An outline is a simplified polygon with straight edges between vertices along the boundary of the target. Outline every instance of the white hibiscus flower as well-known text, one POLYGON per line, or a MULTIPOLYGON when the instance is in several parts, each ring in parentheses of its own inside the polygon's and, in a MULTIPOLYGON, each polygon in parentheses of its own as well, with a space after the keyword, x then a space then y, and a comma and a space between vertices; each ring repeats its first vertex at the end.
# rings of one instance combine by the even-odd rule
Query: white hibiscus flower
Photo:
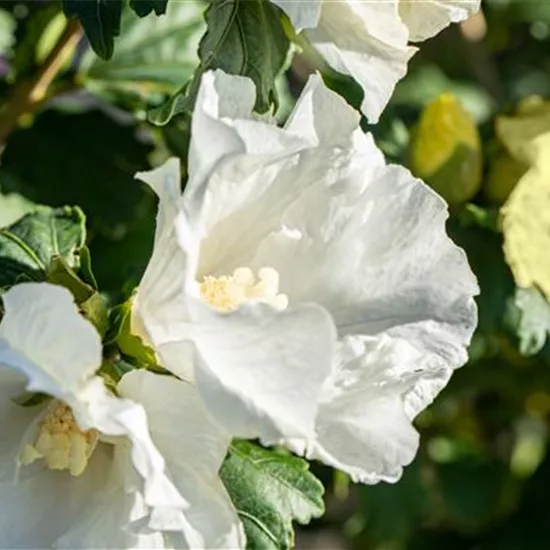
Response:
POLYGON ((0 325, 0 498, 1 507, 0 528, 3 548, 221 548, 240 545, 240 528, 227 496, 216 475, 229 443, 228 436, 209 420, 195 391, 189 384, 144 372, 128 373, 120 382, 119 392, 124 398, 116 397, 107 390, 101 378, 95 375, 102 362, 102 347, 100 339, 92 324, 80 316, 72 297, 66 289, 46 283, 24 283, 14 287, 2 296, 5 312, 0 325), (39 398, 37 404, 17 404, 26 391, 39 398), (156 446, 166 453, 171 479, 167 476, 165 461, 156 446), (156 447, 150 436, 147 418, 154 434, 156 447))
POLYGON ((397 82, 406 74, 408 62, 417 49, 408 44, 422 41, 435 35, 451 23, 465 20, 479 9, 480 0, 271 0, 286 12, 297 30, 303 30, 307 38, 331 67, 343 74, 352 76, 361 86, 364 92, 362 110, 371 122, 376 122, 387 103, 397 82))
POLYGON ((204 75, 194 113, 189 158, 189 177, 185 191, 180 197, 178 161, 172 160, 152 172, 137 174, 159 194, 160 203, 154 251, 135 298, 133 327, 154 346, 164 365, 180 377, 194 381, 209 411, 236 437, 258 437, 265 443, 284 442, 298 453, 323 460, 364 481, 394 480, 415 454, 418 439, 411 422, 448 381, 453 369, 467 361, 466 349, 476 322, 476 282, 464 254, 445 234, 446 205, 438 195, 400 166, 388 166, 371 138, 359 129, 359 115, 315 76, 310 79, 284 129, 251 118, 255 90, 250 80, 217 72, 204 75))

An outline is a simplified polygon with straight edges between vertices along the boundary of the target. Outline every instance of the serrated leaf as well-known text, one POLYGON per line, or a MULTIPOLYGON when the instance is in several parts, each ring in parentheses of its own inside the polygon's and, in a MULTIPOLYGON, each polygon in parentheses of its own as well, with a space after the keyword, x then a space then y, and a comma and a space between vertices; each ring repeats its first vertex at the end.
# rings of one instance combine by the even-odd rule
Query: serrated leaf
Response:
POLYGON ((38 207, 36 211, 26 215, 15 223, 6 228, 0 229, 0 288, 5 288, 23 281, 46 281, 48 267, 53 258, 57 256, 61 257, 67 265, 73 268, 77 268, 79 264, 79 252, 85 241, 85 217, 82 211, 76 207, 68 207, 52 209, 47 207, 38 207))
POLYGON ((501 210, 504 239, 504 253, 518 286, 526 288, 537 287, 543 292, 547 299, 550 298, 550 256, 547 252, 550 247, 550 132, 538 137, 531 143, 530 154, 533 161, 533 166, 518 183, 501 210))
POLYGON ((265 449, 248 442, 240 441, 232 443, 220 474, 237 510, 246 532, 248 549, 273 549, 284 550, 292 548, 294 544, 293 520, 306 525, 313 517, 319 517, 324 512, 323 495, 323 486, 308 470, 308 464, 304 460, 265 449))
POLYGON ((513 303, 517 311, 517 323, 515 330, 519 340, 519 350, 522 355, 527 356, 535 355, 542 349, 550 332, 550 305, 541 293, 537 289, 532 288, 528 289, 517 289, 513 303))
POLYGON ((157 16, 165 13, 167 8, 168 0, 130 0, 129 4, 133 11, 140 17, 144 17, 154 11, 157 16))
POLYGON ((281 10, 272 3, 264 0, 212 0, 205 13, 207 30, 200 43, 199 54, 201 64, 192 81, 188 84, 165 105, 151 113, 150 119, 157 124, 165 124, 177 113, 191 111, 203 72, 213 69, 221 69, 227 73, 246 76, 254 81, 257 91, 255 108, 259 112, 266 112, 276 101, 275 81, 277 76, 284 66, 290 46, 290 42, 283 27, 281 10))
POLYGON ((63 0, 63 8, 67 17, 79 19, 85 31, 87 37, 95 52, 104 59, 108 59, 112 56, 114 49, 114 38, 120 34, 121 15, 123 3, 122 0, 63 0))
POLYGON ((464 110, 456 98, 451 93, 443 93, 426 106, 414 133, 410 148, 410 161, 412 173, 423 179, 452 205, 459 205, 471 199, 480 188, 482 179, 482 155, 480 137, 473 118, 464 110))
MULTIPOLYGON (((84 84, 95 92, 106 93, 121 93, 138 95, 153 99, 155 93, 172 94, 191 76, 200 63, 197 50, 200 39, 206 29, 203 18, 204 4, 197 0, 189 0, 184 2, 172 1, 168 6, 166 16, 160 17, 153 14, 140 19, 129 8, 123 11, 120 36, 117 42, 116 51, 108 63, 97 57, 92 51, 88 51, 82 62, 81 69, 83 73, 84 84)), ((155 3, 141 0, 135 3, 140 6, 155 3)))

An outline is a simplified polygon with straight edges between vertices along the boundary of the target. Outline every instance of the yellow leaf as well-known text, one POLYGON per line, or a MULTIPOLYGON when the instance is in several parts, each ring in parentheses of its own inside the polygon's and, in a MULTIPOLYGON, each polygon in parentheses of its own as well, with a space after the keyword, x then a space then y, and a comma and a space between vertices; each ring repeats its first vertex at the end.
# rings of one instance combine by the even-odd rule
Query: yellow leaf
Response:
POLYGON ((518 105, 518 111, 516 116, 501 116, 496 119, 495 129, 498 138, 512 156, 517 160, 528 164, 532 164, 531 151, 531 144, 534 139, 543 134, 550 131, 550 102, 542 100, 536 96, 530 96, 518 105))
POLYGON ((424 180, 437 191, 452 205, 459 205, 471 199, 480 188, 482 172, 482 158, 480 137, 473 118, 465 111, 457 99, 451 93, 444 93, 427 105, 422 114, 411 143, 410 162, 413 173, 424 180))
POLYGON ((550 131, 532 140, 529 156, 533 165, 520 180, 501 210, 505 257, 513 273, 517 284, 522 287, 538 287, 550 300, 550 131))

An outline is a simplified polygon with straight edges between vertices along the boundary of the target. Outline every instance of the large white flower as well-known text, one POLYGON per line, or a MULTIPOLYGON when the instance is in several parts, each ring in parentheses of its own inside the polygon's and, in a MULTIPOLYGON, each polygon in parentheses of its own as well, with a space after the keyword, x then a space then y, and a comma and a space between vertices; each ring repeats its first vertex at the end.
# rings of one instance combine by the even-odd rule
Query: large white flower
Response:
POLYGON ((80 316, 72 297, 66 289, 46 283, 24 283, 14 287, 2 296, 5 313, 0 325, 0 505, 0 529, 2 546, 6 548, 215 548, 238 547, 242 538, 234 511, 216 475, 230 440, 208 417, 194 389, 186 383, 145 372, 129 373, 121 380, 119 391, 124 398, 117 397, 107 390, 101 378, 94 375, 102 362, 102 344, 92 324, 80 316), (17 403, 28 393, 41 397, 35 405, 17 403), (165 461, 156 446, 166 455, 171 478, 167 475, 165 461), (149 434, 148 419, 156 445, 149 434), (177 400, 169 399, 177 391, 177 400))
POLYGON ((479 9, 480 0, 276 0, 271 0, 287 13, 296 29, 303 30, 307 38, 332 68, 346 75, 350 75, 362 86, 364 93, 362 110, 371 122, 376 122, 387 103, 397 82, 406 74, 408 61, 416 51, 415 47, 409 46, 410 42, 420 42, 437 34, 450 23, 463 21, 479 9))
POLYGON ((415 454, 418 438, 411 421, 448 381, 453 369, 467 361, 466 348, 477 320, 473 296, 478 288, 464 254, 445 234, 446 205, 438 195, 400 166, 388 166, 371 138, 359 129, 359 115, 315 76, 310 79, 284 129, 251 119, 255 90, 250 80, 217 72, 204 75, 194 112, 187 187, 180 198, 178 161, 172 160, 153 172, 137 174, 161 197, 154 251, 135 299, 133 327, 152 343, 165 366, 181 377, 194 381, 209 410, 237 437, 258 437, 265 443, 284 442, 297 452, 333 464, 363 481, 394 480, 415 454))

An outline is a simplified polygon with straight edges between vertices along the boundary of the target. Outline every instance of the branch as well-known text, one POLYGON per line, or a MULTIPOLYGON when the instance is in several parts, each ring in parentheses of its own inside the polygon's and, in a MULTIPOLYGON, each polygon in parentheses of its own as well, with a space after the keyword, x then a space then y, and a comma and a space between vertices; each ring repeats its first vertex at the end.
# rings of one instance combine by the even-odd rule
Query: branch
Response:
POLYGON ((10 97, 0 115, 0 148, 3 148, 8 137, 15 129, 22 115, 32 112, 45 97, 49 87, 68 57, 77 45, 82 35, 82 31, 78 22, 73 20, 68 22, 66 27, 55 46, 32 78, 16 84, 10 97))

